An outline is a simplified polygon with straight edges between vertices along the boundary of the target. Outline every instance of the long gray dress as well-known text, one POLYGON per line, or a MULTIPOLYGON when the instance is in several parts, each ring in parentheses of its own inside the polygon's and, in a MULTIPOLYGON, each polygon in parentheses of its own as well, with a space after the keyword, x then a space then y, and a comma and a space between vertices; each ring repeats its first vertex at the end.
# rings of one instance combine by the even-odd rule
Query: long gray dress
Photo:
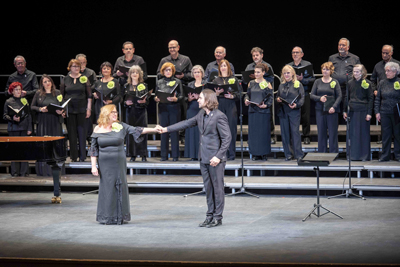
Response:
POLYGON ((115 123, 120 129, 113 128, 112 132, 102 133, 92 133, 92 144, 90 150, 90 156, 98 157, 98 162, 100 178, 97 212, 96 220, 101 223, 108 224, 123 224, 124 221, 130 221, 129 193, 126 176, 127 168, 126 156, 124 149, 124 141, 127 134, 133 135, 135 142, 140 142, 143 138, 141 134, 144 128, 134 127, 124 123, 115 123))

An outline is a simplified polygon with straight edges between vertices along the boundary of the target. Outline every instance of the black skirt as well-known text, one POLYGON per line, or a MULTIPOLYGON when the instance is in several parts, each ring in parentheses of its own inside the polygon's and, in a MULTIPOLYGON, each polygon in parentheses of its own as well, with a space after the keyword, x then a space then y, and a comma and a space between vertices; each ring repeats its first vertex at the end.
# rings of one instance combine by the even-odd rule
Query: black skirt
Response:
POLYGON ((254 156, 259 156, 268 155, 271 151, 271 132, 270 119, 271 115, 270 113, 266 113, 250 112, 248 115, 248 128, 249 126, 248 138, 249 152, 254 156))
POLYGON ((357 161, 358 160, 370 160, 370 155, 371 151, 370 144, 371 140, 370 139, 370 121, 366 121, 365 119, 367 115, 367 111, 350 111, 349 115, 350 119, 350 138, 351 160, 357 161))

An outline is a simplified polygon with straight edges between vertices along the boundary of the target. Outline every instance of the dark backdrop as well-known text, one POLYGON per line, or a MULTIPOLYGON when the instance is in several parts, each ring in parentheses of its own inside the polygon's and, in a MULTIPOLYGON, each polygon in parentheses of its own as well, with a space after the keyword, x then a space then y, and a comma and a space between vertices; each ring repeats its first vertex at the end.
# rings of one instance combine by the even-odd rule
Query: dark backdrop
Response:
POLYGON ((282 3, 269 1, 255 2, 191 2, 170 2, 148 1, 140 5, 137 1, 124 1, 114 2, 93 1, 86 3, 72 1, 54 2, 45 5, 39 4, 16 3, 0 18, 3 28, 0 74, 9 74, 15 71, 13 60, 16 55, 23 55, 27 61, 27 68, 39 74, 66 74, 68 61, 80 52, 88 56, 88 67, 98 72, 100 64, 105 61, 115 63, 116 58, 122 54, 121 48, 123 42, 129 40, 134 43, 137 54, 143 57, 147 63, 149 74, 155 74, 160 59, 168 54, 167 44, 172 38, 180 42, 180 53, 189 56, 194 64, 205 66, 214 59, 213 53, 216 46, 221 45, 227 48, 227 59, 234 64, 236 73, 240 73, 251 60, 250 49, 256 45, 264 49, 264 60, 270 63, 278 76, 283 65, 291 61, 291 49, 295 46, 301 46, 305 52, 304 59, 313 62, 315 73, 320 73, 320 65, 328 59, 329 55, 337 52, 337 43, 342 36, 351 40, 350 51, 359 56, 369 73, 381 58, 381 46, 386 43, 395 45, 398 40, 395 18, 389 14, 391 7, 384 3, 364 1, 290 1, 282 3))

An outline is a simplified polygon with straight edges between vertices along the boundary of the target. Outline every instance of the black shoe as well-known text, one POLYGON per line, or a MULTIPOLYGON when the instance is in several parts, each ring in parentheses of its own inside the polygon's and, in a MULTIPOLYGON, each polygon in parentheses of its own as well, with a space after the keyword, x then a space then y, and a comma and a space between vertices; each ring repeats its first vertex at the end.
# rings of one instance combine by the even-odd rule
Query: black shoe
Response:
POLYGON ((80 159, 79 162, 85 162, 85 159, 80 159))
POLYGON ((131 157, 130 160, 130 162, 134 162, 136 159, 136 157, 131 157))
POLYGON ((304 140, 304 144, 310 144, 310 139, 307 137, 305 137, 304 140))
POLYGON ((71 162, 77 162, 77 159, 71 159, 71 162))
POLYGON ((207 219, 206 217, 205 221, 199 224, 199 227, 207 227, 212 221, 212 219, 207 219))
POLYGON ((147 162, 147 159, 144 155, 142 158, 142 162, 147 162))
POLYGON ((294 158, 291 156, 289 156, 285 158, 285 161, 290 161, 294 158))
POLYGON ((254 161, 262 160, 262 157, 260 156, 253 156, 252 159, 254 161))
POLYGON ((262 158, 262 160, 267 161, 267 155, 263 155, 262 158))
POLYGON ((276 144, 276 140, 275 139, 271 139, 271 144, 276 144))
POLYGON ((169 159, 167 158, 161 158, 160 161, 167 161, 169 159))
POLYGON ((222 219, 219 220, 215 220, 215 218, 212 222, 207 225, 207 228, 210 228, 222 225, 222 219))
POLYGON ((379 144, 382 144, 382 141, 380 140, 375 143, 379 144))
POLYGON ((382 162, 389 161, 389 159, 385 159, 381 158, 377 161, 382 162))
POLYGON ((191 158, 191 161, 198 161, 198 159, 196 158, 191 158))
POLYGON ((176 162, 180 159, 177 158, 173 158, 173 161, 176 162))
POLYGON ((235 158, 233 157, 231 157, 226 160, 231 161, 235 160, 235 158))

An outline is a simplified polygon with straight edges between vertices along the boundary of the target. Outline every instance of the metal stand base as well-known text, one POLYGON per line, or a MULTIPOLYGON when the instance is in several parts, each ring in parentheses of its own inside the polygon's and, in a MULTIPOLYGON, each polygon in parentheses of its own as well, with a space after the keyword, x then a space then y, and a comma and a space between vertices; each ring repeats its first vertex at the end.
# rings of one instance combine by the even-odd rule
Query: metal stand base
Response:
POLYGON ((363 200, 367 200, 362 196, 358 195, 354 193, 353 193, 352 189, 348 189, 347 191, 346 189, 346 193, 341 194, 329 197, 328 198, 328 199, 337 197, 344 196, 347 198, 349 198, 351 196, 357 197, 362 199, 363 200))
POLYGON ((342 219, 344 218, 339 215, 322 206, 321 204, 314 204, 314 207, 308 215, 302 220, 303 222, 307 220, 312 215, 314 215, 318 217, 321 217, 326 214, 331 213, 336 216, 342 219), (325 210, 326 212, 322 214, 320 214, 320 210, 321 208, 325 210), (317 213, 315 213, 315 210, 317 210, 317 213))
POLYGON ((203 186, 203 189, 200 191, 185 195, 182 197, 186 197, 199 194, 203 194, 204 193, 205 195, 205 191, 203 186))
POLYGON ((227 196, 231 196, 244 193, 245 194, 247 194, 254 197, 258 198, 260 197, 256 195, 247 191, 246 191, 244 187, 241 187, 240 191, 234 192, 230 194, 225 195, 227 196))

